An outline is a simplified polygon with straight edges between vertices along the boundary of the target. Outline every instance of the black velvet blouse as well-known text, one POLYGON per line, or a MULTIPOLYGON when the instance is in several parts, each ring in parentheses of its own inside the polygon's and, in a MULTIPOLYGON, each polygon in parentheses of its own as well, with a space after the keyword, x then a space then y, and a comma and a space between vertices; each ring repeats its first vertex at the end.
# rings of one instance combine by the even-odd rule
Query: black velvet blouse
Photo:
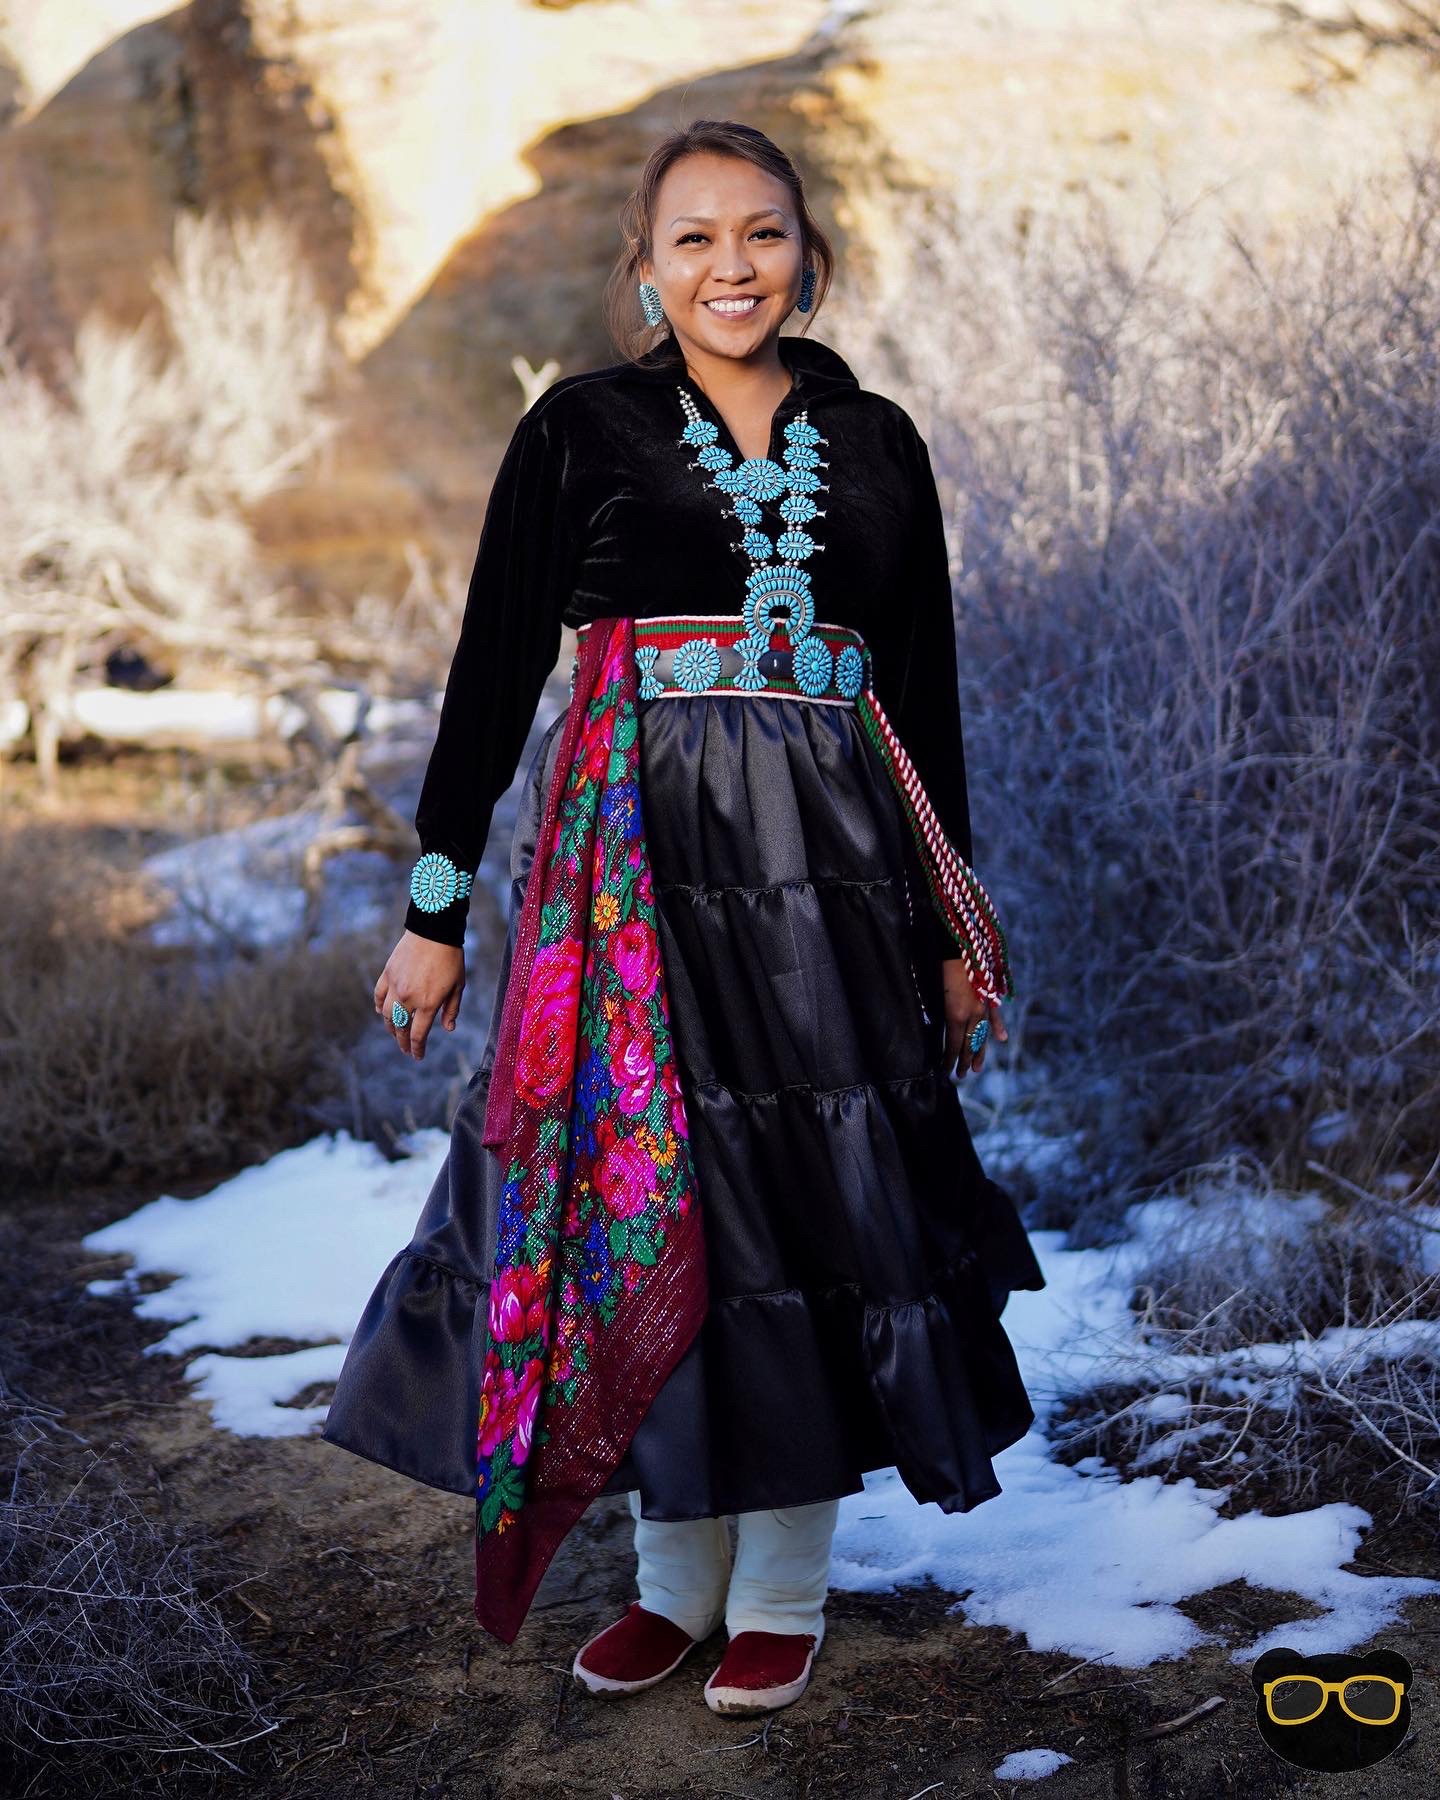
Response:
MULTIPOLYGON (((740 527, 680 436, 686 422, 676 387, 683 381, 738 463, 744 457, 720 415, 687 375, 674 340, 665 340, 640 359, 562 378, 543 393, 519 421, 494 481, 415 821, 422 852, 440 851, 473 875, 483 853, 495 803, 513 781, 543 688, 559 658, 562 628, 610 615, 739 614, 751 563, 738 542, 740 527)), ((837 352, 809 337, 781 336, 777 346, 793 382, 773 416, 769 454, 778 459, 784 425, 803 409, 823 436, 821 512, 811 527, 818 546, 808 561, 816 620, 857 628, 872 651, 874 690, 911 758, 951 843, 968 863, 972 857, 951 588, 942 513, 926 444, 902 406, 863 387, 837 352)), ((461 944, 468 902, 461 897, 439 913, 408 906, 406 928, 431 940, 461 944)), ((917 924, 923 951, 941 957, 959 954, 931 907, 917 924)))

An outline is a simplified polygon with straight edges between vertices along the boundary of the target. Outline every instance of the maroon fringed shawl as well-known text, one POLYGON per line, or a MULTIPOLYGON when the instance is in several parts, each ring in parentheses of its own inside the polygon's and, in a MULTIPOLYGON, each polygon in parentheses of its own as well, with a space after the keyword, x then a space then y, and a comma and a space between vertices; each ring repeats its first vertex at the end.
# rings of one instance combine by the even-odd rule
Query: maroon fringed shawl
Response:
POLYGON ((516 936, 489 1091, 483 1141, 498 1152, 505 1175, 481 1389, 477 1447, 476 1618, 494 1637, 512 1643, 555 1550, 616 1468, 659 1388, 696 1335, 708 1307, 701 1215, 673 1042, 642 818, 633 618, 597 620, 587 629, 549 786, 516 936))

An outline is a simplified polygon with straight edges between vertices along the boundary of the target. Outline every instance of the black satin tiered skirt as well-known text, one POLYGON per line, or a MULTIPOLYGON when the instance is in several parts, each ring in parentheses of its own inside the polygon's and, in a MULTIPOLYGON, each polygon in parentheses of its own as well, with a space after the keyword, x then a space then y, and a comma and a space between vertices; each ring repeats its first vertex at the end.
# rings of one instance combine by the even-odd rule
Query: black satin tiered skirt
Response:
MULTIPOLYGON (((1001 1492, 990 1458, 1026 1432, 1034 1417, 1000 1315, 1009 1292, 1044 1282, 1009 1195, 982 1172, 954 1083, 942 1073, 943 1013, 939 966, 921 961, 910 919, 929 902, 896 792, 851 707, 731 692, 659 698, 639 706, 643 821, 652 864, 664 967, 704 1225, 710 1305, 702 1330, 658 1394, 604 1492, 639 1490, 644 1517, 673 1520, 803 1504, 863 1490, 862 1473, 894 1466, 914 1497, 959 1512, 1001 1492)), ((451 1146, 412 1241, 386 1269, 356 1330, 323 1431, 327 1440, 435 1486, 473 1494, 476 1426, 502 1169, 480 1140, 503 995, 562 713, 530 759, 512 842, 509 928, 487 1046, 454 1121, 451 1146)))

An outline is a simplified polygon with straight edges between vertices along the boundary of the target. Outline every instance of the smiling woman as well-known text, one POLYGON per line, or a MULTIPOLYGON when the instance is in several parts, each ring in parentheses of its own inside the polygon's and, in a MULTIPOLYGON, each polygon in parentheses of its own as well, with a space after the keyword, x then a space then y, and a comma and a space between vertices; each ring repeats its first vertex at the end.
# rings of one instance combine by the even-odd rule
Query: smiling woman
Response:
POLYGON ((569 703, 530 760, 511 849, 512 903, 489 1038, 415 1237, 386 1270, 353 1338, 324 1432, 329 1441, 476 1500, 476 1617, 512 1642, 553 1552, 594 1497, 626 1493, 635 1519, 639 1599, 575 1654, 575 1679, 611 1696, 653 1686, 722 1621, 731 1641, 704 1694, 715 1711, 765 1711, 800 1694, 823 1636, 830 1542, 840 1500, 892 1465, 916 1498, 962 1513, 1001 1492, 992 1461, 1034 1418, 1000 1315, 1010 1291, 1044 1284, 1013 1204, 981 1170, 952 1076, 980 1065, 1011 988, 1003 930, 973 868, 946 533, 926 446, 903 408, 862 385, 837 351, 780 326, 825 298, 832 255, 784 152, 748 126, 703 120, 657 145, 621 218, 625 244, 606 298, 620 361, 558 380, 522 418, 494 485, 416 821, 422 853, 457 872, 413 887, 406 930, 376 984, 375 1007, 408 1053, 459 1006, 468 887, 568 624, 578 632, 569 703), (738 1518, 733 1570, 725 1518, 738 1518))

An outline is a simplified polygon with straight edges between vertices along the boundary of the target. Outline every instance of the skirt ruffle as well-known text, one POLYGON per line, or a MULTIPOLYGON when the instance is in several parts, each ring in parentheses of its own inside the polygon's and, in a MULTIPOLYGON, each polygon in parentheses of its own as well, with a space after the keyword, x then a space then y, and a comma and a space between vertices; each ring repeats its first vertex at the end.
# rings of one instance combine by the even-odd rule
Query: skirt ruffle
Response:
MULTIPOLYGON (((942 1072, 943 1016, 939 966, 925 963, 911 919, 928 901, 896 793, 851 709, 793 699, 711 694, 663 699, 640 707, 643 819, 657 899, 664 965, 704 1224, 711 1303, 701 1332, 659 1392, 604 1492, 639 1490, 644 1517, 675 1520, 802 1504, 863 1490, 862 1473, 894 1466, 913 1495, 959 1512, 1001 1492, 990 1458, 1024 1434, 1034 1417, 1000 1314, 1010 1291, 1044 1282, 1009 1195, 982 1172, 955 1086, 942 1072)), ((324 1428, 325 1439, 434 1486, 473 1494, 478 1397, 502 1171, 480 1139, 511 955, 562 715, 548 727, 528 766, 512 841, 509 922, 488 1042, 455 1117, 450 1148, 411 1242, 385 1270, 354 1335, 324 1428)))

